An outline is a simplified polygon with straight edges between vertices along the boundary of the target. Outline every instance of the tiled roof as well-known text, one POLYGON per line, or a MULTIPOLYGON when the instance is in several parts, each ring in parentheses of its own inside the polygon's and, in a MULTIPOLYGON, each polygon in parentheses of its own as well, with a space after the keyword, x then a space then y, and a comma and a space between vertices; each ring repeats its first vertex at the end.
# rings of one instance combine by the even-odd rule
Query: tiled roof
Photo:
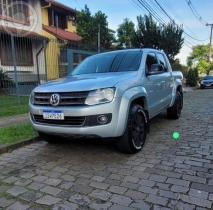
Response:
POLYGON ((75 33, 66 31, 62 29, 56 27, 43 25, 43 29, 48 32, 56 36, 57 38, 70 41, 79 41, 83 38, 81 37, 75 33))
POLYGON ((54 0, 46 0, 46 2, 51 3, 51 4, 59 7, 69 11, 72 12, 76 13, 76 10, 63 4, 58 2, 54 0))
POLYGON ((0 25, 0 33, 8 34, 9 35, 11 34, 15 36, 26 37, 38 38, 43 39, 48 39, 48 38, 33 31, 22 30, 18 29, 4 26, 0 25))

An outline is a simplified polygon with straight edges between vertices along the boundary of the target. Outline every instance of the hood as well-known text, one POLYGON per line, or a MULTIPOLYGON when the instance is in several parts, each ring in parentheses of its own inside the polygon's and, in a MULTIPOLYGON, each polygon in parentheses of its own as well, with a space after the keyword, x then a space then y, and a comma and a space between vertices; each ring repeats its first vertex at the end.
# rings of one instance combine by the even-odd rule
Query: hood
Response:
POLYGON ((63 92, 88 91, 97 89, 101 88, 112 87, 116 85, 118 83, 124 80, 128 79, 137 75, 137 72, 133 71, 135 72, 117 72, 89 74, 78 75, 70 76, 56 80, 45 83, 39 86, 34 89, 35 92, 63 92))
POLYGON ((202 79, 201 81, 203 82, 207 82, 210 83, 208 82, 213 83, 213 79, 210 79, 206 80, 202 79))

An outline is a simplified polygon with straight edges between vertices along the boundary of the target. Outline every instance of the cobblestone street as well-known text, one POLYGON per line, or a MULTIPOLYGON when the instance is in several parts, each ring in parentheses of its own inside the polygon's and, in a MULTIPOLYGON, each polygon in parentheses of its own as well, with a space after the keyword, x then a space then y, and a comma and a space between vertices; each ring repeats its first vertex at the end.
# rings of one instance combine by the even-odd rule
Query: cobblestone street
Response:
POLYGON ((168 120, 165 113, 151 120, 151 130, 145 146, 141 152, 134 155, 128 155, 120 153, 112 142, 101 142, 97 140, 86 140, 52 145, 44 142, 35 143, 0 156, 0 209, 21 210, 37 210, 42 209, 65 210, 87 210, 91 209, 100 210, 129 210, 133 209, 140 210, 165 210, 169 209, 178 210, 196 210, 213 209, 213 93, 213 89, 196 90, 184 93, 184 107, 180 120, 168 120), (176 130, 181 136, 176 140, 171 136, 176 130))

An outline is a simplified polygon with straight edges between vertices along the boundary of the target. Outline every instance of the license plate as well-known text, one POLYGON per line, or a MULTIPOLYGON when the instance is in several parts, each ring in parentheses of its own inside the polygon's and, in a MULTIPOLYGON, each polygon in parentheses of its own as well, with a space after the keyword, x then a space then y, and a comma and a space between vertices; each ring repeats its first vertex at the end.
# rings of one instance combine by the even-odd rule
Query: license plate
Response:
POLYGON ((47 110, 43 110, 43 119, 48 119, 52 120, 50 119, 57 120, 64 120, 64 113, 61 111, 57 111, 47 110))

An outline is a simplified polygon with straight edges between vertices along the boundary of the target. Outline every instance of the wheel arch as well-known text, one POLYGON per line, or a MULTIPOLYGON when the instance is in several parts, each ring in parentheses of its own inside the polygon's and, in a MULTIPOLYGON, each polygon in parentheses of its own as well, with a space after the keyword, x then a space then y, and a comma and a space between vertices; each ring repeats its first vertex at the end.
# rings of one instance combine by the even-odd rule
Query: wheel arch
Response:
POLYGON ((141 87, 134 87, 125 91, 122 97, 121 104, 119 112, 119 116, 117 128, 115 134, 115 136, 119 136, 123 135, 127 122, 129 111, 132 104, 138 104, 142 106, 146 115, 147 119, 146 125, 147 127, 147 132, 149 132, 149 117, 147 99, 147 93, 145 88, 141 87))
POLYGON ((180 92, 182 100, 181 104, 182 102, 182 108, 183 106, 183 89, 181 81, 177 80, 176 79, 172 94, 172 100, 169 106, 170 107, 172 107, 175 101, 175 99, 177 91, 180 92))
POLYGON ((180 92, 181 96, 181 108, 183 108, 183 89, 182 85, 179 85, 176 90, 177 90, 176 93, 177 91, 180 92))

